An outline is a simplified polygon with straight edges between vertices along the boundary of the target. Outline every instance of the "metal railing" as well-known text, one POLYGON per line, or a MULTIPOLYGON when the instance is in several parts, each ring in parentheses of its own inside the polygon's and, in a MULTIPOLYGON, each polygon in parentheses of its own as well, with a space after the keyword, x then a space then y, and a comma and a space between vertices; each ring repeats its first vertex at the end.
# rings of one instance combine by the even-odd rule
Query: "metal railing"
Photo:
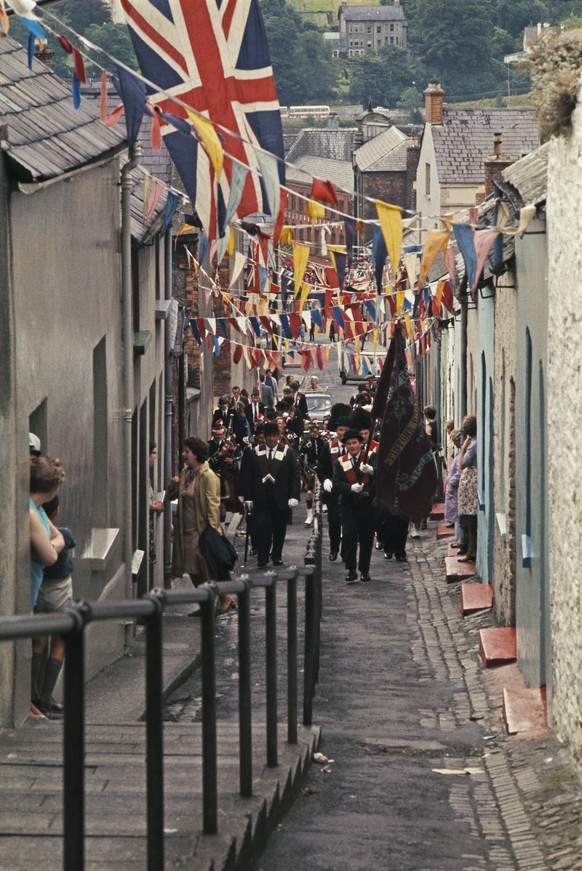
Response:
POLYGON ((63 871, 83 871, 85 864, 85 672, 85 628, 93 622, 124 619, 136 620, 145 627, 145 682, 147 871, 157 871, 164 866, 164 760, 163 749, 162 622, 163 612, 172 605, 199 603, 201 610, 202 756, 203 831, 206 835, 218 832, 216 675, 215 664, 215 632, 216 600, 219 595, 235 594, 238 601, 239 739, 240 795, 252 796, 251 622, 250 607, 252 591, 265 590, 266 679, 266 761, 270 768, 278 765, 276 596, 278 585, 285 581, 287 598, 287 684, 288 742, 296 745, 298 738, 298 630, 297 583, 302 576, 305 581, 305 609, 303 725, 312 726, 312 706, 319 665, 319 624, 321 612, 321 506, 316 506, 314 528, 307 547, 305 566, 253 577, 243 575, 230 581, 209 583, 187 592, 155 589, 141 599, 100 604, 81 600, 63 611, 48 615, 8 617, 0 620, 0 641, 59 635, 65 640, 64 686, 63 871))

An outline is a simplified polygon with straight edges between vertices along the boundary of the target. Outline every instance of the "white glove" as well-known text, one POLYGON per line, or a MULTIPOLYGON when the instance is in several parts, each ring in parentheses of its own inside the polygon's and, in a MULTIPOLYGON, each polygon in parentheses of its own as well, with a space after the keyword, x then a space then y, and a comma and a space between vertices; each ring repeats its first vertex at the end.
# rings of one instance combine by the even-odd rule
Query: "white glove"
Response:
POLYGON ((371 465, 367 464, 361 464, 360 466, 360 470, 364 473, 369 475, 373 475, 374 471, 373 467, 371 465))
POLYGON ((244 502, 247 509, 249 512, 252 511, 253 505, 253 501, 249 500, 248 500, 244 502))
POLYGON ((288 499, 288 504, 289 508, 294 508, 298 506, 299 502, 299 500, 292 498, 288 499))
POLYGON ((325 492, 330 493, 332 490, 333 485, 331 479, 325 479, 323 483, 323 488, 325 492))
POLYGON ((351 491, 357 494, 361 493, 362 492, 364 488, 362 484, 360 483, 355 483, 351 485, 351 491))

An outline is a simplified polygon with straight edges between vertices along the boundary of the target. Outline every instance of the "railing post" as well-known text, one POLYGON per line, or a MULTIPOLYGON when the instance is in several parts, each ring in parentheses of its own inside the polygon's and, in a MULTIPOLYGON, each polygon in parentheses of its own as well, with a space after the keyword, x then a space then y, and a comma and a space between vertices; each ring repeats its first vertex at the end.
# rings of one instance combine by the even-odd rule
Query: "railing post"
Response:
POLYGON ((276 625, 276 578, 274 575, 271 583, 265 587, 266 625, 266 717, 267 739, 267 766, 272 767, 278 766, 277 711, 277 648, 276 625))
POLYGON ((251 698, 251 652, 250 629, 250 593, 251 585, 247 575, 241 578, 245 586, 244 591, 238 594, 238 642, 239 664, 239 744, 240 766, 240 795, 245 796, 252 796, 252 721, 251 698))
POLYGON ((65 644, 64 685, 64 764, 63 817, 64 839, 63 871, 84 871, 85 863, 84 839, 85 835, 85 697, 84 663, 85 657, 84 631, 87 603, 81 602, 67 611, 72 614, 78 622, 77 628, 64 636, 65 644))
POLYGON ((215 602, 217 591, 214 585, 208 584, 209 598, 201 604, 201 653, 202 675, 202 712, 203 716, 202 731, 203 759, 203 830, 205 834, 217 834, 217 768, 216 699, 215 650, 215 602))
POLYGON ((313 570, 305 573, 305 635, 304 644, 305 648, 304 661, 304 683, 303 706, 303 725, 312 726, 312 703, 314 692, 314 649, 315 607, 314 574, 313 570))
POLYGON ((297 653, 298 655, 297 632, 297 573, 287 579, 287 634, 288 638, 287 651, 288 681, 288 744, 296 744, 298 739, 297 725, 298 709, 298 701, 297 697, 298 683, 297 653))
POLYGON ((147 871, 157 871, 164 868, 164 762, 163 729, 162 642, 162 605, 164 594, 163 590, 154 590, 148 597, 156 606, 155 613, 144 620, 146 627, 146 772, 147 794, 147 871))

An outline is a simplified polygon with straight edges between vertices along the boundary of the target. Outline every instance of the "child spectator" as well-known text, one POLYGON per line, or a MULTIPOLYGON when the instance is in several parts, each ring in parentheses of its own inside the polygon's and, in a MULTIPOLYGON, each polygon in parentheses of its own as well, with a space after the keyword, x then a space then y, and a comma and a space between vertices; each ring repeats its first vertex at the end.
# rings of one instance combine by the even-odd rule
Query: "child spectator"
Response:
MULTIPOLYGON (((32 702, 42 714, 50 719, 62 719, 64 711, 63 706, 54 701, 53 693, 64 662, 65 642, 61 636, 36 638, 33 643, 32 678, 32 702)), ((50 613, 61 610, 71 604, 73 600, 72 578, 73 568, 72 551, 76 545, 71 532, 67 527, 58 527, 65 544, 54 564, 45 567, 43 579, 35 608, 35 613, 50 613)), ((43 506, 51 523, 55 524, 59 513, 59 495, 55 496, 43 506)))

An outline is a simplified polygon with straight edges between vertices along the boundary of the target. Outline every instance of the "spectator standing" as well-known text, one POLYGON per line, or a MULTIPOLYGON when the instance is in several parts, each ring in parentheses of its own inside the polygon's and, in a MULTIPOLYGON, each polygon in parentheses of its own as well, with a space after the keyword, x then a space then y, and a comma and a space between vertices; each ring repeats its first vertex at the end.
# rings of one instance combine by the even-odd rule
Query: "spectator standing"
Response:
MULTIPOLYGON (((184 440, 183 458, 185 465, 180 475, 172 478, 167 489, 167 496, 170 500, 178 498, 178 510, 175 526, 172 565, 173 576, 181 578, 186 572, 190 577, 193 585, 197 587, 210 579, 208 566, 199 548, 199 537, 206 527, 213 526, 221 535, 223 531, 220 522, 220 480, 207 463, 208 455, 207 443, 197 437, 189 437, 184 440)), ((234 601, 231 595, 220 597, 217 614, 224 614, 233 606, 234 601)), ((198 616, 201 612, 201 608, 191 612, 191 616, 198 616)))
MULTIPOLYGON (((467 562, 476 560, 477 536, 478 497, 477 462, 477 423, 475 415, 467 415, 462 422, 462 429, 466 436, 460 451, 461 476, 459 481, 458 496, 458 506, 459 522, 466 535, 466 551, 459 557, 460 561, 467 562)), ((465 550, 462 546, 461 551, 465 550)))
MULTIPOLYGON (((64 662, 65 652, 65 640, 60 636, 44 637, 33 639, 32 676, 31 696, 33 704, 47 719, 62 719, 65 707, 54 700, 53 693, 64 662), (49 655, 45 662, 45 654, 49 655)), ((54 564, 45 567, 41 586, 35 608, 35 613, 51 613, 62 610, 73 603, 73 588, 72 584, 73 566, 72 553, 76 545, 71 530, 66 527, 58 527, 64 541, 64 546, 54 564)), ((44 504, 44 512, 55 527, 60 509, 59 496, 55 495, 50 501, 44 504)))

